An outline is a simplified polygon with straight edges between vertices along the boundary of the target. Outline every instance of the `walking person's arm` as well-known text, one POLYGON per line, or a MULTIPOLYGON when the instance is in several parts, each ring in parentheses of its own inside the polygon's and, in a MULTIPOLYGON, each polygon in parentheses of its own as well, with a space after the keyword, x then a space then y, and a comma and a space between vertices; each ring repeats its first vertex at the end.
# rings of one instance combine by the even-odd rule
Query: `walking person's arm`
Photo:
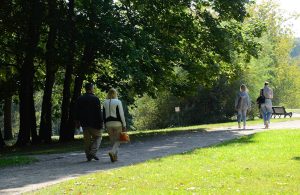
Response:
POLYGON ((103 129, 103 118, 101 110, 101 103, 99 99, 98 98, 97 104, 97 108, 98 114, 100 121, 99 119, 100 125, 100 129, 103 129))
POLYGON ((247 95, 248 97, 247 98, 248 110, 250 111, 252 106, 251 103, 251 99, 248 93, 247 95))
POLYGON ((122 124, 122 127, 123 131, 126 131, 126 122, 123 108, 122 103, 120 100, 118 106, 119 107, 119 111, 122 124))

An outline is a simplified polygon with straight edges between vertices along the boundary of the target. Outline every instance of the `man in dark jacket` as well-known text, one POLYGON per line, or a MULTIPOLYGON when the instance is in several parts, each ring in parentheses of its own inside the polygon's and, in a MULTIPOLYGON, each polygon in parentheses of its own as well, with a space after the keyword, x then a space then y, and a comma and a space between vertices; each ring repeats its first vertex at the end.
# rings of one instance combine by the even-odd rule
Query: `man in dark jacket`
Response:
POLYGON ((81 126, 83 129, 84 140, 85 146, 85 152, 87 161, 91 161, 92 159, 99 160, 96 154, 99 147, 101 143, 102 137, 101 130, 103 127, 103 122, 100 102, 99 98, 94 95, 94 85, 88 82, 85 86, 86 93, 78 98, 75 107, 75 113, 76 127, 78 128, 81 126))

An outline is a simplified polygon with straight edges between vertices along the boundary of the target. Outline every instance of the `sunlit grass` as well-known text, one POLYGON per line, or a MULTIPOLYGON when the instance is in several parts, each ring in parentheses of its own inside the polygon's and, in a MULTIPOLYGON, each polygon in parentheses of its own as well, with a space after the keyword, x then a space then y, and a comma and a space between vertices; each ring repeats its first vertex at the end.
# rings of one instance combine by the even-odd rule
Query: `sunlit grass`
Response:
MULTIPOLYGON (((231 121, 233 122, 228 122, 212 124, 207 124, 190 126, 180 127, 167 128, 163 129, 151 130, 146 130, 129 132, 132 134, 144 134, 156 132, 156 133, 163 132, 185 131, 192 130, 211 130, 224 127, 225 128, 235 126, 237 126, 237 122, 235 121, 231 121)), ((271 122, 273 123, 290 121, 300 120, 300 118, 299 117, 295 117, 293 118, 277 118, 273 119, 272 117, 271 122)), ((251 120, 247 121, 247 126, 254 125, 262 124, 263 127, 263 120, 261 119, 254 119, 256 120, 251 120)))
POLYGON ((88 175, 43 189, 34 194, 241 194, 298 194, 300 191, 300 131, 294 130, 278 130, 265 132, 231 141, 212 147, 200 149, 183 154, 151 160, 147 162, 118 169, 88 175))

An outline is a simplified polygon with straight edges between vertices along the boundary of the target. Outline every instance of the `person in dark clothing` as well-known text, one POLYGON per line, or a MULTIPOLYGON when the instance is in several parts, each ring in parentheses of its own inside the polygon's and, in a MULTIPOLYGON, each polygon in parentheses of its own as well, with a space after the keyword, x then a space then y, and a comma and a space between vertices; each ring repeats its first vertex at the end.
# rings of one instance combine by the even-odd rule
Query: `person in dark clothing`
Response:
POLYGON ((102 137, 101 129, 103 128, 103 120, 101 110, 101 106, 99 98, 94 95, 94 85, 88 82, 85 86, 86 93, 78 98, 75 105, 75 116, 76 128, 82 127, 83 131, 84 140, 85 146, 85 152, 87 161, 91 161, 92 159, 99 160, 99 159, 96 155, 98 149, 101 143, 102 137))
POLYGON ((260 89, 260 94, 256 101, 258 105, 259 112, 260 116, 258 117, 263 118, 263 115, 261 109, 261 103, 262 105, 265 101, 265 98, 263 94, 263 89, 260 89))

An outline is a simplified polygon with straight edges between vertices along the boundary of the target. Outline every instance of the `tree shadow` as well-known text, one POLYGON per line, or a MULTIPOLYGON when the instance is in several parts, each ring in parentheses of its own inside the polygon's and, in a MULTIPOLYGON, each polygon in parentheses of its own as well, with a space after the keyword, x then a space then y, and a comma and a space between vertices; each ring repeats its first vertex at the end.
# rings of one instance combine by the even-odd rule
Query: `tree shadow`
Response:
POLYGON ((297 157, 293 157, 292 160, 295 160, 300 161, 300 156, 295 156, 297 157))
POLYGON ((251 144, 256 142, 253 140, 255 136, 255 134, 250 134, 252 135, 247 135, 236 138, 235 139, 222 142, 219 144, 217 144, 211 147, 222 147, 234 144, 251 144))

